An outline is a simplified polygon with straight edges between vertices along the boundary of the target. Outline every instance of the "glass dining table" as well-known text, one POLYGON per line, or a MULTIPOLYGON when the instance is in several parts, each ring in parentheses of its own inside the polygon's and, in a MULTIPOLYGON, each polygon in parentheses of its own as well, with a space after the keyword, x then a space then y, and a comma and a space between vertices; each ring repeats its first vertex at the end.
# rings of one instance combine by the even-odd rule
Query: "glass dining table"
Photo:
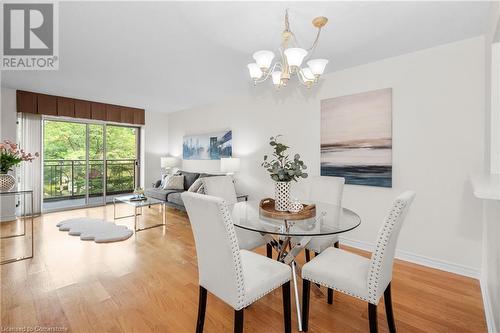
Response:
POLYGON ((359 215, 349 209, 336 205, 319 202, 304 202, 308 204, 315 204, 316 208, 316 215, 311 218, 300 220, 290 220, 283 218, 276 219, 263 216, 260 212, 259 205, 261 201, 247 201, 234 204, 231 210, 234 225, 238 228, 249 230, 261 234, 277 253, 277 260, 291 266, 295 298, 295 302, 297 310, 298 330, 302 332, 302 324, 297 282, 297 274, 298 266, 295 259, 313 237, 322 237, 326 238, 353 230, 359 226, 361 222, 359 215))

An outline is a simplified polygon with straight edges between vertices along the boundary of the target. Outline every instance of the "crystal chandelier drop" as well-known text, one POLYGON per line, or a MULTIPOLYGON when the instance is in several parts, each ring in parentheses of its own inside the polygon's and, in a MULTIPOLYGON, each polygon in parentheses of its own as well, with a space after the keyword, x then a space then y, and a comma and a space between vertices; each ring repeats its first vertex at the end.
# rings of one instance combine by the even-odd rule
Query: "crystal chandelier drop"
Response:
POLYGON ((328 61, 327 59, 310 59, 315 49, 317 45, 321 31, 328 21, 327 17, 317 17, 313 19, 312 24, 318 29, 316 37, 311 47, 307 49, 299 47, 294 33, 290 29, 288 15, 288 9, 285 13, 285 29, 282 34, 282 41, 279 50, 280 59, 273 64, 275 56, 274 52, 267 50, 261 50, 254 53, 253 56, 255 63, 251 63, 247 65, 251 77, 255 84, 263 82, 270 78, 277 89, 286 86, 291 75, 296 75, 300 83, 309 88, 314 84, 318 82, 320 76, 323 74, 328 61), (306 58, 310 60, 306 60, 307 67, 301 67, 306 58))

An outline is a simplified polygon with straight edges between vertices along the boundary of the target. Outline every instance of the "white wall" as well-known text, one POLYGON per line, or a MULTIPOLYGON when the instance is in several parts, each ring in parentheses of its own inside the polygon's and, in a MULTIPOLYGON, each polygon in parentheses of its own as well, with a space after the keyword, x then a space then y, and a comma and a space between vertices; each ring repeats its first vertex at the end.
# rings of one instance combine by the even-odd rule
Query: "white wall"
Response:
MULTIPOLYGON (((499 2, 494 2, 491 7, 487 33, 485 35, 485 79, 486 123, 485 127, 486 139, 486 162, 490 162, 487 172, 499 174, 500 170, 500 6, 499 2)), ((481 281, 485 303, 485 308, 489 331, 494 333, 500 330, 500 200, 483 200, 483 253, 481 281)))
POLYGON ((168 136, 167 132, 168 128, 168 115, 164 113, 151 112, 146 110, 145 117, 145 121, 143 141, 144 145, 142 150, 144 153, 145 162, 144 173, 141 177, 144 181, 143 187, 151 187, 151 183, 152 183, 161 178, 160 158, 167 155, 168 149, 168 136))
POLYGON ((500 13, 500 3, 497 1, 491 3, 490 14, 486 22, 487 29, 484 37, 485 57, 485 99, 486 103, 485 132, 485 151, 486 171, 493 173, 500 173, 500 98, 499 94, 500 84, 500 13))
POLYGON ((500 327, 500 201, 496 200, 484 200, 484 252, 481 283, 485 300, 485 309, 488 319, 489 332, 496 332, 500 327))
MULTIPOLYGON (((252 199, 258 199, 273 192, 273 183, 260 165, 262 156, 270 151, 268 137, 283 133, 286 143, 303 156, 311 174, 318 175, 320 167, 320 99, 329 98, 389 87, 393 88, 393 189, 348 185, 345 190, 344 204, 359 213, 363 224, 345 237, 365 242, 373 241, 393 198, 407 188, 417 191, 417 196, 400 238, 398 249, 456 265, 455 268, 478 274, 481 261, 481 204, 472 198, 470 186, 467 180, 469 172, 483 170, 484 118, 484 39, 480 37, 433 48, 352 68, 326 75, 321 87, 310 91, 290 86, 283 91, 275 92, 269 85, 259 86, 253 90, 254 96, 237 98, 215 104, 175 113, 169 115, 169 154, 181 156, 183 135, 208 132, 228 128, 233 130, 233 155, 242 158, 241 170, 237 175, 239 191, 249 193, 252 199)), ((214 171, 219 167, 218 161, 185 161, 184 169, 214 171)))

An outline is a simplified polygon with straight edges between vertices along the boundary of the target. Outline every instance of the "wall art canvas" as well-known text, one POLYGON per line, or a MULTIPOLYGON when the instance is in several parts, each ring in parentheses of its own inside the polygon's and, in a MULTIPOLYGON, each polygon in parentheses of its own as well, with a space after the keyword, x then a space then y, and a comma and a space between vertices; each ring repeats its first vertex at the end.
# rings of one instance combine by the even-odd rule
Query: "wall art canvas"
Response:
POLYGON ((232 130, 198 135, 183 136, 183 159, 188 160, 217 160, 224 157, 232 157, 232 130))
POLYGON ((321 100, 321 175, 344 177, 347 184, 387 187, 392 187, 392 89, 388 88, 363 93, 321 100))

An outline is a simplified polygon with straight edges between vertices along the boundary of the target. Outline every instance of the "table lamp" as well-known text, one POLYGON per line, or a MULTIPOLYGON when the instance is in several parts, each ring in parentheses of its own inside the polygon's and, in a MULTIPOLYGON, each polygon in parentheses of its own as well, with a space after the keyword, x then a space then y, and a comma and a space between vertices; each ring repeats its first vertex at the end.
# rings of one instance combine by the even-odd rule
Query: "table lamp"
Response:
POLYGON ((179 160, 177 157, 173 157, 169 156, 167 157, 161 157, 161 165, 162 171, 165 171, 161 173, 163 174, 167 174, 171 172, 173 168, 177 166, 179 162, 179 160))

